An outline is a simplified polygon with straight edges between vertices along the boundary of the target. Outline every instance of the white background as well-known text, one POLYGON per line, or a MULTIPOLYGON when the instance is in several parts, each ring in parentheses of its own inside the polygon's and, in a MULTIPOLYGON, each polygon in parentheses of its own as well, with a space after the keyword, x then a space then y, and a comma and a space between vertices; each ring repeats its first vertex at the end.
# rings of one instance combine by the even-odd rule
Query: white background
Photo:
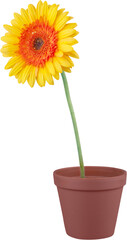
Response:
MULTIPOLYGON (((68 108, 65 97, 62 80, 56 81, 54 87, 47 84, 45 88, 41 88, 36 84, 32 90, 27 83, 24 85, 19 85, 14 77, 10 78, 7 71, 3 70, 8 59, 0 57, 0 240, 40 240, 45 239, 66 240, 71 239, 65 233, 59 201, 56 188, 53 182, 53 171, 59 168, 78 165, 78 158, 72 124, 68 108)), ((80 60, 74 60, 75 64, 72 73, 67 75, 72 98, 78 123, 85 165, 94 165, 118 167, 127 170, 127 0, 93 0, 77 1, 67 0, 61 1, 55 0, 56 3, 60 3, 60 7, 65 7, 70 13, 74 17, 74 21, 78 23, 78 30, 81 34, 76 38, 80 41, 76 48, 80 56, 80 60)), ((5 32, 2 25, 6 23, 8 24, 13 17, 13 12, 19 12, 21 7, 26 8, 30 0, 5 0, 0 2, 0 36, 4 35, 5 32)), ((125 186, 115 233, 111 240, 127 239, 127 187, 125 186)), ((36 0, 32 3, 37 4, 36 0)), ((50 4, 54 2, 49 0, 50 4)))

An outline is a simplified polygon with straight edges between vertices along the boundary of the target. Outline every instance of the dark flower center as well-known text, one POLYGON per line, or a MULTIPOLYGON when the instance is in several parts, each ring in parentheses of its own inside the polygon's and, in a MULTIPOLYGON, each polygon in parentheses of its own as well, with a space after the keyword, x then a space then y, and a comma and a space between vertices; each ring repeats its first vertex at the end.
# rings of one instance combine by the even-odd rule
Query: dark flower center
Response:
POLYGON ((39 37, 37 39, 36 37, 33 43, 33 46, 35 50, 40 50, 44 43, 43 39, 39 37))

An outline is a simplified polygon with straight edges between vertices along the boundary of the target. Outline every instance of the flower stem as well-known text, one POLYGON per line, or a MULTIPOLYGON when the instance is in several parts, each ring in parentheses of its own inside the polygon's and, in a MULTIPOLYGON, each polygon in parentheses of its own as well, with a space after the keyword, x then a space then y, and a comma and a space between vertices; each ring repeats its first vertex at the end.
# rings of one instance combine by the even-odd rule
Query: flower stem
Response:
POLYGON ((81 178, 84 178, 85 176, 84 166, 82 153, 80 141, 78 130, 76 119, 72 103, 69 90, 67 79, 64 70, 61 74, 63 81, 65 92, 69 108, 73 124, 75 135, 77 146, 79 158, 80 168, 80 172, 81 178))

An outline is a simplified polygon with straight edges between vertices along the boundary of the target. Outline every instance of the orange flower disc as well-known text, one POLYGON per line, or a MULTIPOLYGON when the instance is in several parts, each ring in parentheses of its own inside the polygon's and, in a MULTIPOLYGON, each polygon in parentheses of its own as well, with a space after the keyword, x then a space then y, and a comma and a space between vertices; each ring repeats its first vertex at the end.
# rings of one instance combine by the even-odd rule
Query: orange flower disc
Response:
POLYGON ((45 63, 46 62, 52 57, 54 57, 55 52, 57 49, 57 33, 52 26, 50 26, 41 19, 39 20, 37 20, 31 24, 25 27, 22 32, 20 37, 19 46, 19 52, 22 56, 27 64, 31 64, 38 67, 38 66, 43 67, 45 63))

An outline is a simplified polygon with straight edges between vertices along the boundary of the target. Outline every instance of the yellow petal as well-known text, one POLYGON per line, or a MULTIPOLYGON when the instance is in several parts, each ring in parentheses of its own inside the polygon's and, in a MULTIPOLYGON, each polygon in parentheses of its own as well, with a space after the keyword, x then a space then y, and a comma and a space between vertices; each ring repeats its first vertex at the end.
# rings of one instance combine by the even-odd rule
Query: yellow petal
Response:
POLYGON ((3 57, 11 57, 15 56, 15 53, 13 52, 5 52, 7 53, 2 53, 3 57))
POLYGON ((50 74, 54 75, 55 73, 55 69, 53 63, 49 60, 50 61, 46 62, 46 66, 48 70, 50 73, 50 74))
POLYGON ((58 58, 57 56, 57 59, 60 64, 61 65, 65 67, 69 67, 70 69, 71 65, 70 62, 67 60, 65 56, 58 58))
POLYGON ((14 66, 11 70, 9 74, 9 76, 17 75, 22 69, 24 65, 24 61, 22 60, 21 60, 15 65, 14 66))
POLYGON ((21 76, 24 69, 22 69, 16 76, 15 75, 16 79, 18 79, 18 83, 21 83, 22 81, 22 80, 21 76))
POLYGON ((30 22, 28 14, 26 10, 22 8, 21 9, 21 15, 23 19, 25 24, 29 24, 30 22))
POLYGON ((70 68, 62 67, 63 71, 70 73, 71 73, 71 69, 70 68))
POLYGON ((15 19, 11 20, 12 27, 13 26, 15 26, 21 29, 21 28, 18 23, 17 23, 15 19))
POLYGON ((10 69, 11 68, 21 60, 21 57, 19 56, 14 56, 16 57, 12 57, 8 62, 5 67, 5 69, 10 69))
POLYGON ((2 46, 1 51, 2 53, 6 53, 10 52, 15 53, 17 51, 18 51, 19 48, 18 45, 6 44, 2 46))
POLYGON ((9 44, 18 44, 19 42, 19 38, 15 36, 11 35, 13 34, 6 33, 5 36, 1 37, 1 40, 9 44))
POLYGON ((17 80, 19 76, 19 74, 20 72, 16 74, 15 77, 17 80))
POLYGON ((70 63, 71 67, 75 66, 74 65, 73 61, 72 60, 69 56, 66 55, 64 56, 66 60, 70 63))
POLYGON ((58 38, 61 39, 66 38, 72 36, 75 32, 77 30, 71 29, 64 29, 66 30, 61 30, 58 34, 58 38))
POLYGON ((62 19, 60 23, 57 25, 56 30, 59 31, 63 29, 66 24, 70 19, 69 15, 68 17, 67 15, 66 17, 62 19))
POLYGON ((36 21, 37 17, 36 10, 34 6, 35 5, 29 4, 28 7, 28 12, 29 18, 31 23, 35 21, 36 21))
POLYGON ((5 24, 4 27, 8 32, 14 35, 19 36, 20 36, 21 32, 21 31, 18 27, 14 26, 12 26, 5 24))
POLYGON ((62 73, 62 68, 56 57, 54 57, 53 60, 53 64, 57 72, 62 73))
POLYGON ((71 52, 65 54, 67 54, 71 56, 72 57, 79 59, 79 57, 78 53, 74 50, 71 52))
POLYGON ((17 23, 20 27, 23 27, 24 23, 23 19, 20 14, 16 13, 14 13, 14 17, 17 23))
POLYGON ((46 86, 45 85, 44 72, 43 68, 39 68, 37 78, 37 82, 40 87, 46 86))
POLYGON ((58 12, 56 20, 54 26, 56 26, 63 18, 67 16, 69 12, 62 12, 66 9, 60 9, 58 12))
POLYGON ((41 16, 44 17, 46 18, 44 19, 46 19, 48 11, 48 5, 46 1, 43 3, 41 16))
POLYGON ((74 37, 78 35, 79 33, 79 32, 75 30, 75 31, 72 35, 72 37, 74 37))
POLYGON ((53 25, 57 15, 57 10, 58 6, 55 5, 57 4, 52 4, 54 5, 51 5, 48 11, 48 17, 47 18, 49 22, 49 25, 53 26, 51 25, 53 25))
POLYGON ((29 77, 27 80, 30 86, 33 87, 35 83, 35 77, 36 79, 35 74, 36 67, 32 66, 31 69, 29 77))
POLYGON ((69 45, 73 45, 78 43, 78 42, 75 38, 69 37, 71 38, 65 38, 58 41, 58 45, 60 43, 68 44, 69 45))
POLYGON ((63 52, 61 51, 57 51, 56 53, 55 51, 55 56, 58 57, 62 57, 63 56, 63 52))
POLYGON ((40 0, 37 5, 37 18, 40 19, 42 11, 42 6, 43 4, 41 0, 40 0))
POLYGON ((51 75, 46 67, 44 67, 44 77, 47 82, 51 85, 54 85, 54 83, 53 79, 51 75))
POLYGON ((63 9, 59 9, 57 12, 57 18, 64 12, 65 8, 61 8, 63 9))
POLYGON ((69 23, 65 25, 64 30, 67 29, 72 29, 76 27, 77 27, 77 23, 69 23))
POLYGON ((20 73, 19 72, 18 80, 19 84, 21 82, 23 85, 25 82, 29 77, 31 70, 32 66, 31 68, 31 65, 27 65, 27 67, 26 65, 20 73))
POLYGON ((74 17, 68 16, 68 21, 72 20, 73 18, 74 17))
POLYGON ((64 26, 68 20, 67 14, 69 13, 67 12, 63 12, 65 13, 61 13, 61 15, 59 15, 56 19, 54 26, 56 31, 60 31, 64 26))
POLYGON ((54 76, 55 79, 58 80, 59 80, 59 73, 57 71, 56 74, 54 76))
POLYGON ((73 47, 69 45, 62 43, 59 42, 58 45, 59 50, 63 51, 64 52, 68 52, 73 51, 73 47))

